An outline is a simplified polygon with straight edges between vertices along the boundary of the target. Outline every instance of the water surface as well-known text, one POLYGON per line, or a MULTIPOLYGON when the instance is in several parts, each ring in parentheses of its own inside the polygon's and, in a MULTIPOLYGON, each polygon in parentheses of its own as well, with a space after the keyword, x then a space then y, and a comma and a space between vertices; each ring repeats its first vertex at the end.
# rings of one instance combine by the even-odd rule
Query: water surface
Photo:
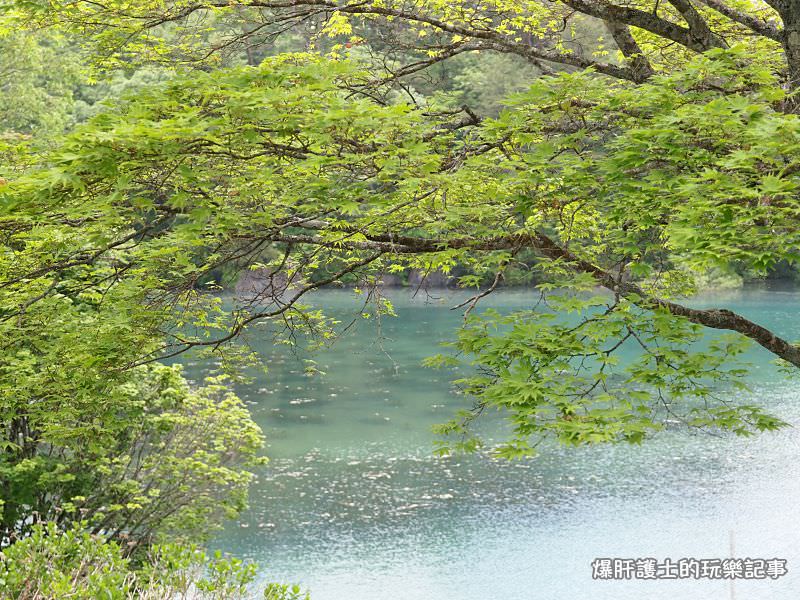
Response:
MULTIPOLYGON (((535 459, 510 463, 479 456, 434 458, 431 425, 442 422, 468 401, 451 390, 451 373, 421 368, 420 360, 438 351, 437 343, 451 338, 461 314, 449 309, 457 300, 398 292, 393 297, 399 317, 360 322, 330 348, 312 357, 324 375, 306 376, 302 357, 251 334, 248 342, 266 356, 270 371, 239 390, 268 437, 271 462, 259 474, 251 495, 251 509, 214 540, 214 546, 258 562, 266 579, 305 584, 315 600, 502 600, 795 599, 800 591, 800 481, 798 470, 800 439, 797 428, 747 439, 668 431, 642 446, 605 446, 579 450, 548 447, 535 459), (618 582, 592 581, 590 562, 597 557, 729 557, 731 542, 736 556, 789 559, 789 574, 776 581, 751 582, 693 581, 618 582)), ((699 306, 722 305, 763 323, 790 339, 800 339, 800 294, 786 290, 754 290, 708 295, 693 302, 699 306)), ((754 363, 750 392, 742 399, 756 400, 796 426, 800 421, 800 391, 770 366, 771 356, 756 348, 747 357, 754 363)), ((360 308, 351 292, 320 292, 313 301, 344 320, 360 308)), ((536 298, 529 290, 493 294, 484 305, 504 310, 530 307, 536 298)), ((208 365, 187 365, 188 374, 198 379, 208 365)))

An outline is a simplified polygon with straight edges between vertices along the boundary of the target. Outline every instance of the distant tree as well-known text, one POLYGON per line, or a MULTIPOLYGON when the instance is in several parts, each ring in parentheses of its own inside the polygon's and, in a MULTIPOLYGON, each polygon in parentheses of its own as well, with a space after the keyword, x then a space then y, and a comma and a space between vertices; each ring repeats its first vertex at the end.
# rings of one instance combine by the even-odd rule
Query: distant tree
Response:
POLYGON ((74 106, 74 89, 81 80, 79 53, 59 36, 42 33, 35 34, 28 31, 13 31, 0 36, 0 114, 2 118, 0 133, 35 134, 41 137, 51 137, 63 134, 72 123, 72 113, 74 106))

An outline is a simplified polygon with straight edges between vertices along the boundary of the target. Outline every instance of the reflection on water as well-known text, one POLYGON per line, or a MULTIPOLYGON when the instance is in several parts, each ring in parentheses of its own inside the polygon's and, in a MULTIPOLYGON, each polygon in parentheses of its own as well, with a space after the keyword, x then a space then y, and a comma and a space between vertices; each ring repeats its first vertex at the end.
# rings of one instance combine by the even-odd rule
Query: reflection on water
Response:
MULTIPOLYGON (((270 461, 253 487, 250 511, 215 540, 214 546, 263 563, 266 578, 307 584, 314 600, 406 600, 448 598, 469 600, 718 598, 795 599, 800 588, 800 483, 796 465, 800 450, 800 437, 794 429, 746 440, 667 432, 642 447, 545 448, 537 459, 510 463, 481 456, 433 457, 431 428, 469 401, 451 391, 448 373, 420 368, 421 359, 438 351, 436 344, 451 337, 461 315, 448 309, 455 301, 411 300, 400 292, 395 299, 399 318, 382 320, 378 343, 375 324, 366 320, 315 359, 324 375, 306 376, 302 361, 286 350, 248 340, 268 357, 269 373, 239 390, 268 436, 270 461), (723 557, 729 555, 732 537, 736 556, 788 558, 789 574, 777 581, 730 582, 593 582, 589 563, 596 557, 723 557)), ((797 293, 753 291, 696 301, 697 306, 716 301, 774 328, 789 338, 800 338, 797 293)), ((800 395, 794 385, 777 376, 766 353, 753 349, 753 395, 791 423, 800 423, 800 395)), ((323 292, 314 300, 329 313, 343 315, 358 310, 358 303, 346 292, 323 292)), ((531 292, 508 292, 490 297, 491 306, 504 310, 530 306, 531 292)), ((204 365, 187 366, 190 376, 201 377, 204 365)))

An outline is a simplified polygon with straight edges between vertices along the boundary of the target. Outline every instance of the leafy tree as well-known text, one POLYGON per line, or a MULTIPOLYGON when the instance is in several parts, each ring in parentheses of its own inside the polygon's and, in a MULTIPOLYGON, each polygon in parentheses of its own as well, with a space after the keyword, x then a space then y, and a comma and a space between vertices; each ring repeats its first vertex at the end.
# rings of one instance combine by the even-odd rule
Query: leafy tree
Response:
MULTIPOLYGON (((200 540, 245 506, 251 467, 260 464, 261 434, 238 398, 229 393, 219 378, 198 389, 191 389, 177 368, 150 364, 133 367, 145 351, 158 347, 158 329, 168 314, 153 305, 147 274, 134 274, 124 264, 124 248, 109 239, 134 224, 123 219, 116 223, 87 214, 88 220, 80 224, 58 208, 42 221, 37 207, 8 202, 0 210, 0 233, 3 249, 0 259, 2 352, 0 374, 0 546, 25 537, 39 520, 67 525, 77 520, 88 523, 92 531, 123 542, 127 553, 140 552, 157 540, 200 540), (117 250, 113 260, 97 260, 85 256, 70 266, 60 261, 55 272, 49 261, 81 253, 104 238, 117 250), (73 225, 82 230, 78 236, 68 234, 73 225)), ((8 181, 23 181, 22 175, 42 154, 30 154, 18 134, 5 137, 2 149, 6 177, 0 179, 0 190, 6 191, 8 181)), ((43 131, 52 125, 39 120, 35 126, 43 131)), ((128 230, 131 241, 139 234, 128 230)))
POLYGON ((5 207, 14 210, 7 239, 7 319, 18 319, 37 305, 50 306, 62 295, 117 296, 136 316, 131 331, 141 353, 122 362, 131 366, 198 348, 218 351, 246 327, 265 322, 283 323, 290 336, 299 329, 327 332, 325 317, 301 304, 306 292, 350 277, 372 286, 384 273, 416 268, 426 272, 469 266, 460 283, 470 286, 488 276, 493 284, 468 304, 467 313, 517 265, 521 253, 534 253, 545 285, 534 311, 469 319, 456 344, 483 372, 463 383, 476 400, 474 409, 442 430, 460 434, 473 417, 489 407, 505 410, 515 429, 505 451, 514 456, 548 435, 569 443, 623 440, 638 442, 668 419, 744 433, 782 425, 756 407, 732 405, 714 394, 720 383, 738 383, 743 370, 730 361, 748 338, 792 366, 800 366, 800 347, 729 309, 693 309, 678 300, 693 291, 695 272, 738 264, 758 272, 798 259, 795 87, 800 80, 800 16, 791 2, 737 3, 717 0, 613 3, 575 0, 546 3, 441 4, 293 2, 211 3, 27 3, 9 16, 13 22, 84 31, 100 66, 118 66, 121 61, 178 62, 204 70, 136 95, 77 131, 38 169, 2 188, 5 207), (473 51, 517 55, 545 74, 494 120, 432 97, 423 102, 403 83, 409 76, 473 51), (328 47, 329 56, 283 55, 253 67, 214 70, 226 53, 275 36, 299 23, 315 24, 315 39, 350 40, 328 47), (267 272, 270 283, 229 309, 198 289, 222 265, 267 272), (362 36, 385 27, 395 32, 396 45, 369 44, 369 52, 409 59, 387 62, 387 71, 345 57, 361 55, 362 36), (634 345, 640 360, 619 369, 617 353, 634 345), (702 339, 703 328, 734 332, 709 344, 702 339), (596 32, 600 25, 611 36, 612 48, 596 32), (398 88, 414 101, 410 106, 398 101, 398 88), (554 66, 569 67, 570 73, 554 75, 554 66))
POLYGON ((348 62, 304 56, 284 57, 253 67, 196 74, 141 94, 75 132, 51 158, 51 165, 5 186, 5 199, 30 226, 10 237, 9 318, 56 301, 61 273, 72 268, 70 283, 91 290, 105 281, 120 302, 145 306, 130 334, 140 340, 163 340, 157 349, 128 358, 133 364, 198 348, 219 348, 251 323, 278 319, 290 329, 324 327, 324 319, 301 304, 303 294, 348 275, 359 275, 368 286, 384 272, 411 267, 430 271, 464 263, 498 278, 523 248, 539 253, 538 267, 551 281, 537 310, 467 325, 458 349, 473 355, 488 376, 467 382, 478 413, 488 406, 506 409, 516 428, 508 452, 526 451, 529 438, 552 435, 572 443, 617 440, 639 441, 666 418, 677 417, 692 425, 730 428, 738 433, 775 428, 782 423, 751 406, 733 406, 713 395, 718 383, 740 378, 741 368, 724 368, 726 358, 741 352, 741 338, 726 339, 695 353, 701 326, 734 330, 794 364, 799 349, 760 326, 728 311, 691 309, 669 298, 691 291, 693 267, 739 260, 762 269, 779 260, 796 260, 793 181, 784 150, 796 137, 796 118, 773 108, 785 95, 769 70, 748 62, 745 50, 714 51, 634 89, 579 72, 545 80, 515 100, 511 110, 465 135, 460 125, 411 108, 346 97, 369 75, 348 62), (198 284, 209 270, 230 262, 272 272, 273 283, 228 311, 216 298, 199 293, 198 284), (616 352, 633 343, 642 351, 642 359, 611 380, 616 352), (584 295, 599 283, 613 292, 610 296, 584 295), (579 321, 562 324, 555 313, 575 313, 579 321), (268 246, 279 248, 272 261, 260 262, 268 246), (710 228, 723 215, 727 226, 710 228))
MULTIPOLYGON (((234 341, 245 328, 261 326, 279 342, 294 342, 299 332, 331 336, 333 323, 303 301, 314 289, 344 281, 359 283, 382 312, 392 312, 376 283, 389 272, 459 272, 464 288, 491 282, 463 305, 466 320, 453 343, 455 353, 431 358, 431 365, 473 364, 476 373, 459 382, 475 404, 439 430, 464 450, 479 447, 468 426, 481 412, 500 409, 514 428, 499 453, 512 457, 532 452, 543 438, 570 444, 642 440, 669 421, 748 434, 785 425, 756 406, 736 404, 719 395, 720 386, 741 386, 745 371, 736 358, 749 341, 760 345, 792 368, 800 366, 800 346, 726 308, 696 309, 682 303, 701 273, 735 267, 758 272, 798 261, 798 127, 796 90, 800 82, 800 14, 795 3, 712 0, 626 1, 564 0, 549 3, 335 2, 316 0, 225 2, 110 2, 30 2, 9 4, 2 21, 3 43, 34 43, 8 34, 14 28, 36 28, 54 36, 34 42, 42 53, 61 35, 78 36, 100 70, 154 65, 133 78, 135 92, 98 113, 46 153, 31 155, 11 137, 0 148, 7 175, 0 182, 0 490, 3 542, 28 565, 51 561, 48 543, 78 548, 45 586, 68 580, 85 558, 107 575, 120 560, 141 562, 159 541, 200 539, 225 516, 240 511, 262 438, 244 409, 218 379, 197 390, 159 361, 191 350, 231 361, 252 359, 234 341), (458 104, 420 76, 456 63, 506 64, 491 52, 529 63, 532 75, 494 119, 496 95, 475 92, 474 73, 443 77, 478 108, 458 104), (533 256, 539 282, 529 310, 507 315, 473 311, 478 302, 533 256), (264 284, 227 303, 213 293, 216 273, 252 270, 261 273, 264 284), (46 539, 40 518, 69 533, 46 539), (175 78, 150 85, 166 65, 175 78), (265 56, 301 46, 318 52, 265 56)), ((298 597, 300 590, 272 585, 265 597, 298 597)), ((13 126, 20 131, 64 126, 42 120, 13 126)), ((4 563, 4 586, 26 579, 4 563)))
POLYGON ((7 361, 19 373, 14 377, 17 407, 14 418, 6 424, 8 433, 1 465, 3 539, 12 540, 26 536, 32 526, 31 513, 39 520, 58 522, 83 521, 92 531, 124 542, 129 553, 154 541, 166 539, 192 541, 202 538, 245 507, 250 473, 244 468, 258 464, 256 454, 262 444, 259 431, 240 401, 216 382, 198 390, 190 390, 177 367, 153 366, 134 370, 127 381, 115 378, 99 389, 56 388, 57 382, 48 377, 34 378, 31 353, 18 352, 15 360, 7 361), (69 405, 57 391, 77 394, 69 405), (94 399, 103 391, 102 403, 94 399), (43 389, 54 390, 47 397, 43 389), (32 387, 34 382, 47 388, 32 387))
POLYGON ((736 40, 745 40, 766 60, 783 69, 789 82, 797 82, 800 13, 790 0, 758 0, 750 3, 736 0, 639 0, 616 3, 594 0, 561 0, 551 3, 494 1, 478 4, 432 0, 410 4, 399 2, 334 2, 330 0, 261 0, 184 3, 152 1, 139 2, 134 8, 123 2, 26 2, 18 17, 25 23, 48 24, 90 32, 103 60, 118 60, 122 52, 148 61, 163 55, 191 60, 211 56, 245 43, 253 36, 274 37, 301 23, 318 24, 317 29, 336 36, 347 36, 388 21, 401 22, 412 35, 404 38, 401 30, 394 29, 397 42, 424 51, 429 65, 468 52, 486 50, 518 55, 543 68, 554 63, 579 68, 591 67, 605 75, 634 82, 644 82, 657 71, 673 68, 694 54, 729 46, 736 40), (195 44, 211 18, 226 35, 211 46, 199 47, 195 44), (600 26, 605 29, 614 46, 597 48, 584 34, 600 26))

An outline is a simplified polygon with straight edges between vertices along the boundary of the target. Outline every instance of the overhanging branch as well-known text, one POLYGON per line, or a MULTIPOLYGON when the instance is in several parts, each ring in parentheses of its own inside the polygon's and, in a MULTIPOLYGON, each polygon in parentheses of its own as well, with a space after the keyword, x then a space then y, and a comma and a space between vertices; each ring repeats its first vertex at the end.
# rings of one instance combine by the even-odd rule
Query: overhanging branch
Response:
MULTIPOLYGON (((282 234, 272 237, 273 241, 317 244, 333 248, 368 250, 390 253, 405 254, 431 253, 451 249, 467 249, 475 251, 518 250, 522 248, 530 248, 551 259, 565 261, 574 271, 590 274, 599 285, 627 299, 636 305, 646 309, 659 308, 697 324, 714 329, 734 331, 754 341, 773 354, 795 366, 800 367, 800 347, 792 344, 768 329, 732 311, 725 309, 697 309, 653 296, 634 283, 621 281, 608 271, 579 257, 546 235, 538 233, 511 235, 479 240, 472 238, 432 239, 390 234, 362 234, 364 239, 356 241, 347 239, 335 240, 309 235, 290 235, 282 234)), ((313 222, 306 225, 311 229, 323 229, 324 222, 313 222)))

